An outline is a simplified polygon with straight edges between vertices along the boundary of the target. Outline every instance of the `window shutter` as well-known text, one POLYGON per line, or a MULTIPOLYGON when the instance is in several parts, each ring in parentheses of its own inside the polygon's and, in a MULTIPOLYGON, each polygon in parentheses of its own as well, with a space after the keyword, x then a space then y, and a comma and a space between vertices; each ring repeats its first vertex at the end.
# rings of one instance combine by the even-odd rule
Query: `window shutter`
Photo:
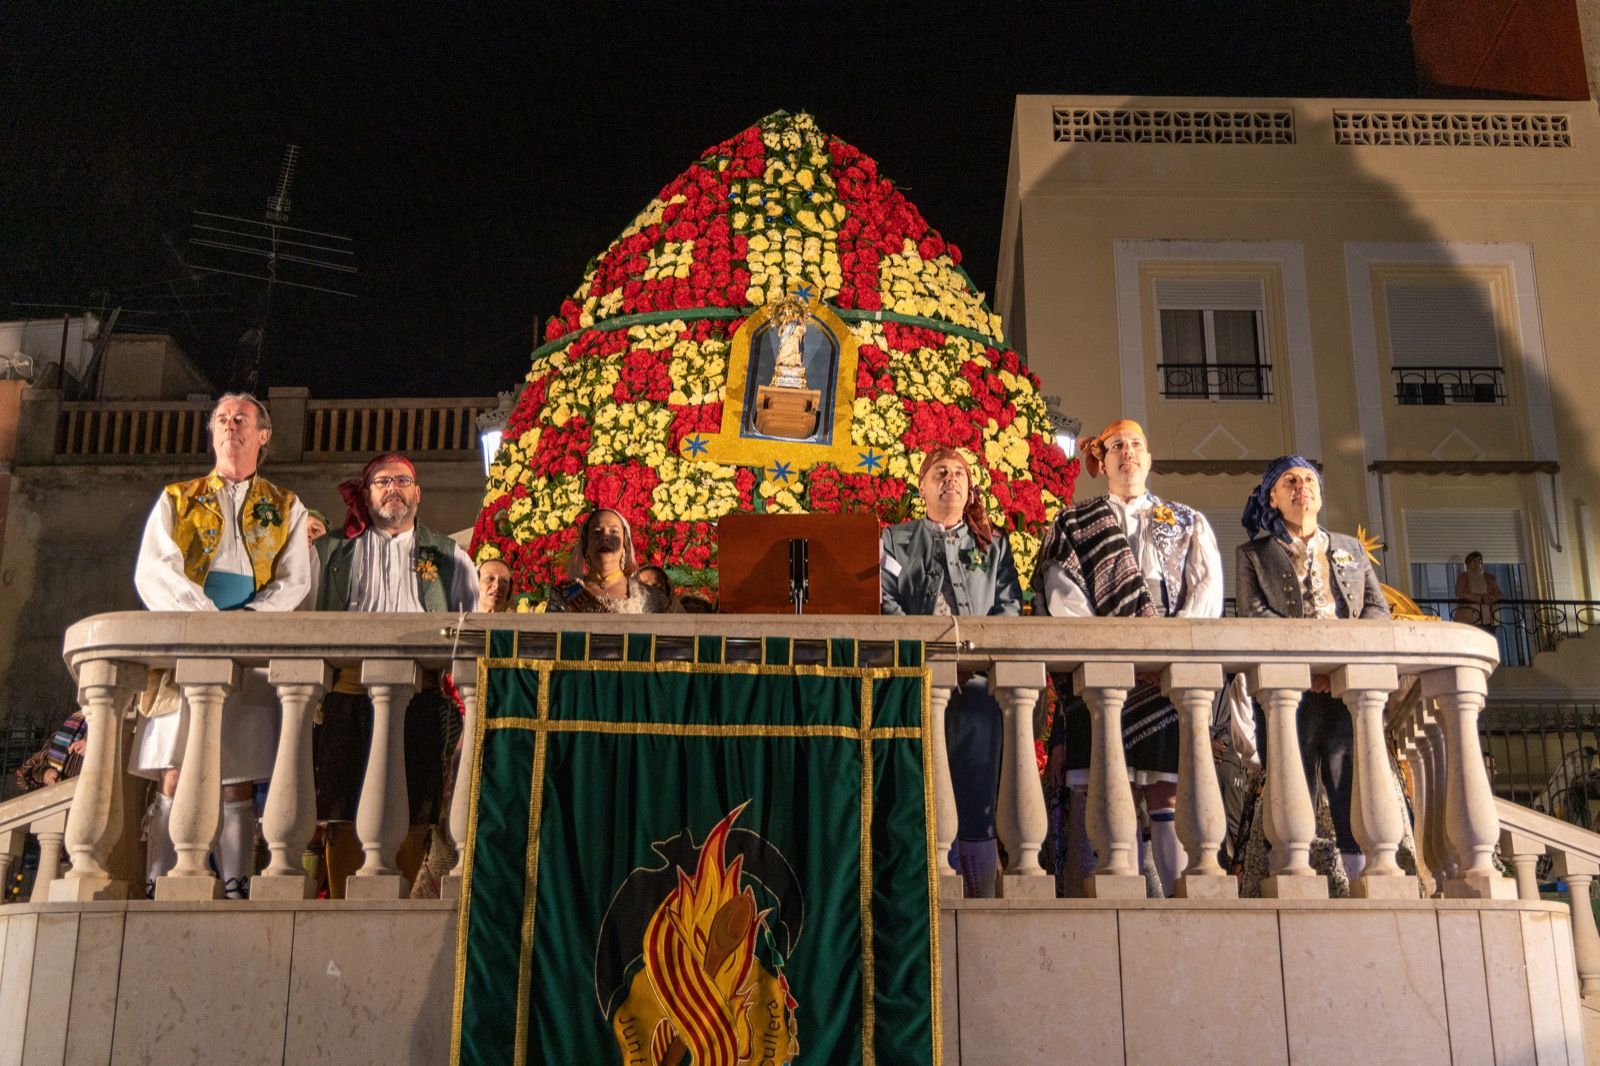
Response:
POLYGON ((1265 306, 1263 286, 1260 279, 1158 278, 1155 284, 1156 303, 1159 309, 1236 310, 1263 311, 1265 306))
POLYGON ((1501 359, 1493 305, 1486 283, 1464 278, 1389 278, 1384 284, 1392 365, 1396 367, 1499 367, 1501 359))
POLYGON ((1458 509, 1418 510, 1406 509, 1404 513, 1407 553, 1411 563, 1461 562, 1469 551, 1481 551, 1488 564, 1525 564, 1522 512, 1514 510, 1488 509, 1458 509))
POLYGON ((1235 569, 1237 548, 1249 539, 1242 525, 1238 511, 1204 510, 1202 512, 1210 523, 1217 539, 1224 577, 1223 588, 1224 598, 1233 598, 1235 589, 1235 569))

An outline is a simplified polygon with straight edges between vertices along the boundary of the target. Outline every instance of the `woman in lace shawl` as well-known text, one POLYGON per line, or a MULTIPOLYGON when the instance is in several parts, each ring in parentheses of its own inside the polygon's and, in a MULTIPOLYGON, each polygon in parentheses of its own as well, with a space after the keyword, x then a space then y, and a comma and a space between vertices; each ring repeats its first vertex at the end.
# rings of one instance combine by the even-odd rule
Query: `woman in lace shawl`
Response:
POLYGON ((551 612, 602 613, 656 613, 670 611, 670 601, 660 590, 639 580, 636 575, 638 568, 631 528, 625 518, 613 509, 597 509, 587 516, 580 527, 578 543, 569 568, 569 580, 552 587, 547 609, 551 612))

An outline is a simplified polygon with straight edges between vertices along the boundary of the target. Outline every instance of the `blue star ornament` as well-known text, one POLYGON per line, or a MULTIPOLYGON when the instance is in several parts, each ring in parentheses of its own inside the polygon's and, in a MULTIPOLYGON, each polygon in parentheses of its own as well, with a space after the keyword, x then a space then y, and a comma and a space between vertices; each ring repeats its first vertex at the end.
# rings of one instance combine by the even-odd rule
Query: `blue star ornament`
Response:
POLYGON ((814 298, 814 291, 810 285, 798 285, 794 291, 794 295, 798 298, 809 302, 814 298))
POLYGON ((706 453, 709 444, 702 435, 696 434, 685 439, 684 445, 690 458, 698 458, 706 453))
POLYGON ((781 482, 786 482, 794 475, 789 462, 779 461, 774 463, 769 473, 770 480, 781 482))
POLYGON ((857 466, 869 473, 877 473, 885 457, 870 447, 866 452, 858 453, 859 457, 857 466))

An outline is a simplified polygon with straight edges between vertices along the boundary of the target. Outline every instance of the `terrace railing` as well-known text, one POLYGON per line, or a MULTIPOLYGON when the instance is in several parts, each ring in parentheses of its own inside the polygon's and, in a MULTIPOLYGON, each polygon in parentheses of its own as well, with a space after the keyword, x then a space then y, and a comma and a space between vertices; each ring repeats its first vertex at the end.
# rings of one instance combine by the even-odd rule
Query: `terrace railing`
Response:
MULTIPOLYGON (((1427 711, 1406 710, 1401 732, 1426 749, 1423 814, 1430 895, 1512 899, 1516 887, 1494 864, 1501 828, 1479 741, 1478 720, 1497 655, 1490 636, 1467 626, 1359 621, 964 619, 960 620, 769 616, 501 616, 468 616, 470 625, 516 628, 525 656, 552 655, 558 630, 587 630, 593 653, 629 632, 651 631, 660 660, 686 655, 696 635, 723 635, 758 658, 762 635, 793 638, 801 654, 844 632, 858 635, 867 665, 899 639, 926 640, 934 689, 931 729, 939 861, 955 835, 955 807, 944 746, 943 709, 961 671, 983 671, 1004 713, 1006 747, 998 823, 1010 857, 1001 888, 1008 897, 1052 898, 1055 884, 1039 861, 1047 827, 1043 793, 1033 769, 1033 713, 1050 673, 1069 675, 1089 707, 1093 738, 1087 826, 1099 860, 1086 890, 1097 898, 1143 896, 1146 884, 1135 868, 1138 830, 1120 737, 1120 712, 1137 675, 1156 674, 1180 711, 1181 735, 1178 829, 1190 859, 1178 892, 1188 896, 1229 897, 1237 887, 1216 862, 1226 824, 1208 740, 1211 708, 1228 675, 1241 672, 1266 715, 1266 825, 1273 866, 1263 892, 1288 899, 1326 898, 1328 886, 1307 861, 1316 823, 1294 724, 1300 697, 1320 674, 1351 708, 1355 726, 1355 832, 1368 861, 1352 892, 1356 897, 1417 899, 1420 885, 1394 862, 1406 815, 1388 783, 1384 717, 1404 677, 1417 677, 1427 711)), ((121 744, 107 742, 151 668, 171 669, 190 706, 184 768, 170 822, 180 864, 156 886, 157 899, 212 899, 221 889, 203 861, 217 827, 221 800, 219 715, 245 670, 264 670, 281 701, 282 729, 262 828, 272 861, 251 887, 254 898, 306 898, 311 890, 298 859, 314 825, 310 714, 336 668, 357 668, 374 705, 375 727, 355 826, 368 858, 347 889, 349 898, 396 898, 404 889, 394 858, 408 827, 402 753, 404 709, 426 670, 452 670, 465 701, 469 747, 476 704, 474 659, 441 630, 442 616, 296 614, 292 616, 126 613, 95 616, 70 627, 64 644, 89 724, 88 748, 65 836, 72 870, 49 888, 51 901, 121 897, 129 887, 107 865, 123 829, 121 744)), ((467 788, 457 789, 449 827, 457 840, 465 838, 467 788)))

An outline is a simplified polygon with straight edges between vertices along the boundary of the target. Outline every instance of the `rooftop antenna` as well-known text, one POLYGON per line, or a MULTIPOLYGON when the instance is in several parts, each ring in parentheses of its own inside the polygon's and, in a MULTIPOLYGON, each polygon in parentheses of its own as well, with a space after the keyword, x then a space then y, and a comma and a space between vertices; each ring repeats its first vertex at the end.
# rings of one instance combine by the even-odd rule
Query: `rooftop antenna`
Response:
POLYGON ((357 294, 337 287, 339 274, 356 275, 354 240, 341 235, 289 226, 292 187, 299 158, 298 145, 286 145, 276 186, 267 200, 263 221, 195 210, 190 246, 207 250, 207 260, 189 264, 198 273, 235 276, 264 283, 258 313, 252 326, 235 343, 231 385, 249 390, 258 390, 266 332, 274 289, 282 286, 353 298, 357 294))

